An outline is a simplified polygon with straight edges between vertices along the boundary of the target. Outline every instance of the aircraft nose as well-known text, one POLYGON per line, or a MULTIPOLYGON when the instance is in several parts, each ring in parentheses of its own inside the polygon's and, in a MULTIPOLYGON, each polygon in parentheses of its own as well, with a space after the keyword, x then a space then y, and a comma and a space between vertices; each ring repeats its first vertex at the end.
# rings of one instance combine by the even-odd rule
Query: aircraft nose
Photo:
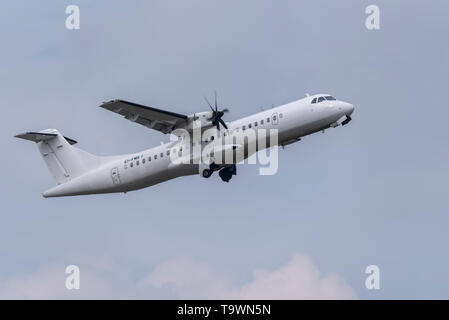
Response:
POLYGON ((349 116, 353 113, 354 109, 354 106, 352 104, 344 102, 343 104, 343 108, 342 108, 345 114, 349 116))
POLYGON ((352 114, 354 110, 354 106, 351 104, 350 103, 348 107, 349 111, 348 110, 349 114, 350 116, 352 114))

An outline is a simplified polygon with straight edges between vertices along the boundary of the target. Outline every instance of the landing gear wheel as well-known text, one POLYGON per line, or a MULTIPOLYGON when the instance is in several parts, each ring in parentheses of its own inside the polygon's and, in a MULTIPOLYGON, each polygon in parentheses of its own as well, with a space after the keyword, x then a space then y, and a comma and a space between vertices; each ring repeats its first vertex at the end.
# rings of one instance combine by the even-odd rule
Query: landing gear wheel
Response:
POLYGON ((222 180, 222 181, 226 182, 230 182, 229 181, 232 177, 232 172, 226 168, 219 170, 219 175, 222 180))
POLYGON ((204 169, 202 172, 202 176, 205 178, 209 178, 213 173, 213 171, 208 169, 204 169))
POLYGON ((226 167, 222 169, 219 171, 219 175, 224 182, 229 182, 229 181, 232 177, 232 175, 236 175, 236 167, 235 165, 231 165, 233 166, 226 167))

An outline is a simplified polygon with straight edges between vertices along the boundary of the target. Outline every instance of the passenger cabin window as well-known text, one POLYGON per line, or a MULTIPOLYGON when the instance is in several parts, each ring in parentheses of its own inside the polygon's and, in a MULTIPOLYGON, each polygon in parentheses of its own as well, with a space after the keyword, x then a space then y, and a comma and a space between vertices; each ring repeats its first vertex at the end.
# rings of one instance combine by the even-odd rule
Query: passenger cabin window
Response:
POLYGON ((168 157, 170 154, 170 150, 166 150, 168 151, 166 153, 168 157))
POLYGON ((268 118, 266 120, 268 124, 270 122, 270 118, 268 118))
POLYGON ((261 126, 262 125, 264 124, 264 120, 262 119, 260 122, 261 126))
POLYGON ((279 118, 283 118, 283 114, 281 112, 279 115, 279 118))
POLYGON ((154 159, 156 160, 157 159, 157 155, 154 155, 154 159))
POLYGON ((145 164, 146 160, 144 157, 142 160, 142 164, 145 164))
POLYGON ((246 127, 244 126, 242 126, 242 131, 246 130, 246 127))
POLYGON ((151 160, 151 156, 148 157, 148 162, 152 161, 151 160))
POLYGON ((136 165, 139 165, 139 160, 137 160, 136 163, 136 165))
POLYGON ((161 152, 160 155, 161 158, 163 158, 163 152, 161 152))
POLYGON ((131 162, 130 165, 131 169, 133 166, 133 162, 131 162))
POLYGON ((258 126, 258 122, 256 121, 254 124, 254 126, 258 126))
POLYGON ((248 124, 248 128, 252 128, 252 124, 248 124))

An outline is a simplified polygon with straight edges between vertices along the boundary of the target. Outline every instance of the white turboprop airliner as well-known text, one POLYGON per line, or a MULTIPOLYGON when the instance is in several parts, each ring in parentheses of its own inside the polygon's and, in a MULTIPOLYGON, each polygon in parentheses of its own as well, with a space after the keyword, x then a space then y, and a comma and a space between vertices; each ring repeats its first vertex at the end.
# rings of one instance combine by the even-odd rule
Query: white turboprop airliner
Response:
MULTIPOLYGON (((215 108, 207 101, 212 111, 197 113, 188 116, 141 105, 121 100, 115 100, 103 103, 101 107, 119 114, 132 121, 164 133, 179 136, 177 140, 134 154, 114 156, 95 156, 73 146, 77 142, 62 135, 55 129, 48 129, 37 132, 29 132, 17 135, 16 137, 36 142, 39 150, 58 185, 42 193, 44 197, 55 197, 107 193, 126 192, 151 186, 177 177, 197 174, 208 179, 217 170, 222 180, 228 182, 236 172, 235 164, 251 155, 251 152, 243 151, 243 156, 239 158, 234 153, 248 149, 249 132, 264 129, 277 132, 277 144, 283 146, 300 140, 301 137, 329 128, 347 124, 354 109, 352 104, 338 100, 327 94, 317 94, 231 122, 223 122, 222 117, 227 110, 218 110, 216 95, 215 96, 215 108), (220 142, 221 147, 211 152, 206 160, 197 160, 202 158, 196 153, 194 133, 196 127, 201 127, 198 143, 203 151, 206 146, 220 142), (225 152, 231 150, 233 154, 232 161, 216 163, 214 158, 215 152, 225 152), (173 161, 173 155, 177 155, 182 161, 173 161), (240 145, 234 141, 243 141, 240 145)), ((257 143, 257 151, 274 145, 272 141, 261 146, 257 143)))

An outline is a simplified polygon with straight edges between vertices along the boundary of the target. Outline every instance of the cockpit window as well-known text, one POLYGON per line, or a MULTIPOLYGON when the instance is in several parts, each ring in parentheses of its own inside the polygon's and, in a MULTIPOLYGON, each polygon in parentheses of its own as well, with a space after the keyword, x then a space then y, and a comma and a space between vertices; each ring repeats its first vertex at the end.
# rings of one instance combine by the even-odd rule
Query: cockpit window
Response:
POLYGON ((325 96, 325 99, 331 101, 337 100, 334 98, 335 97, 330 96, 325 96))
POLYGON ((319 103, 325 100, 324 97, 319 97, 317 101, 319 103))
POLYGON ((317 98, 314 98, 311 103, 314 104, 316 103, 317 98))

